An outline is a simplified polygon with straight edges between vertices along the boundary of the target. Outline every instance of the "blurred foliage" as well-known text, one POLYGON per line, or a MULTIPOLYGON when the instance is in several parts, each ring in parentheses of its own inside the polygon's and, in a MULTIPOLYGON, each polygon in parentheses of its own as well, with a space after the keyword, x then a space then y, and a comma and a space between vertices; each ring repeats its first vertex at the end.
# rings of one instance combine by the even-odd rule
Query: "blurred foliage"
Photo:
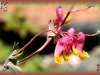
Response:
POLYGON ((39 27, 38 28, 36 24, 31 25, 33 24, 25 19, 24 9, 20 8, 17 8, 12 14, 10 13, 6 13, 4 19, 6 24, 5 24, 3 28, 4 28, 5 31, 13 31, 18 34, 19 34, 20 38, 24 39, 25 38, 26 38, 28 33, 35 34, 41 31, 41 29, 39 27))
POLYGON ((41 57, 38 55, 37 55, 33 57, 27 61, 25 63, 22 68, 24 72, 38 72, 41 71, 39 72, 43 71, 43 67, 44 68, 41 63, 41 57))
MULTIPOLYGON (((32 72, 35 71, 33 72, 43 71, 43 67, 40 62, 41 62, 41 57, 38 55, 35 56, 28 60, 24 63, 21 65, 21 69, 25 72, 32 72)), ((5 43, 0 39, 0 65, 2 65, 4 63, 11 53, 12 49, 13 46, 9 45, 8 45, 5 43)), ((20 65, 19 64, 19 66, 20 66, 20 65)))
MULTIPOLYGON (((44 64, 42 64, 42 62, 41 62, 43 58, 42 57, 41 55, 38 55, 38 54, 34 56, 22 64, 18 66, 22 69, 23 72, 72 72, 73 71, 73 72, 76 72, 77 71, 71 70, 67 68, 67 69, 61 69, 61 70, 53 69, 53 68, 49 68, 50 67, 44 66, 44 64)), ((5 43, 0 39, 0 65, 2 65, 6 60, 10 54, 11 54, 13 45, 11 46, 11 45, 8 45, 5 43)), ((78 70, 78 72, 82 72, 83 70, 80 70, 80 71, 78 70)), ((87 71, 87 72, 91 72, 91 71, 87 71)), ((9 71, 6 71, 9 72, 9 71)), ((22 58, 21 58, 22 59, 22 58)), ((85 71, 86 72, 86 71, 85 71)))
POLYGON ((5 43, 0 39, 0 62, 1 62, 5 61, 8 57, 12 50, 12 46, 8 45, 5 43))
MULTIPOLYGON (((42 66, 41 61, 41 56, 39 55, 37 55, 28 60, 24 63, 18 66, 22 67, 21 68, 23 72, 43 72, 41 71, 46 72, 44 71, 49 72, 54 71, 49 68, 45 68, 47 67, 42 66)), ((9 56, 11 54, 13 46, 9 45, 8 45, 5 43, 0 39, 0 63, 1 67, 3 64, 9 56)), ((9 72, 8 70, 7 72, 9 72)))

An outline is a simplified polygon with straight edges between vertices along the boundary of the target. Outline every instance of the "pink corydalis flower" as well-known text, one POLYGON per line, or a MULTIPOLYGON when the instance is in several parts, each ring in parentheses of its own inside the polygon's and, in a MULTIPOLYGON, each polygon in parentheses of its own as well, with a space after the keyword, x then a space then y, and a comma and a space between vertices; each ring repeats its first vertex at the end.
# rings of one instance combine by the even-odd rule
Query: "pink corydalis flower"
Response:
POLYGON ((62 38, 59 39, 56 46, 55 51, 54 55, 55 53, 55 62, 59 64, 62 64, 64 60, 67 61, 70 59, 70 54, 72 53, 71 48, 73 44, 72 42, 72 38, 74 34, 75 31, 74 28, 70 28, 68 31, 68 35, 64 34, 62 37, 62 38), (62 54, 63 52, 63 56, 62 54))
POLYGON ((60 6, 59 5, 56 9, 56 19, 54 21, 54 25, 57 25, 57 27, 60 27, 63 20, 64 20, 64 16, 62 7, 60 6))
POLYGON ((90 57, 87 52, 84 51, 83 48, 85 40, 85 36, 83 32, 79 32, 76 37, 75 39, 74 37, 73 47, 73 51, 76 56, 80 56, 78 57, 82 60, 85 60, 86 57, 90 57))
POLYGON ((70 28, 67 32, 63 34, 61 38, 59 39, 55 48, 55 54, 54 52, 55 58, 55 62, 59 64, 62 64, 64 60, 65 61, 68 61, 70 58, 71 53, 72 54, 73 51, 74 55, 78 56, 81 60, 85 60, 86 57, 89 57, 88 53, 83 50, 83 48, 85 40, 85 34, 83 32, 79 32, 76 37, 75 35, 74 37, 75 31, 75 29, 74 28, 70 28), (71 50, 72 47, 73 50, 71 50))
POLYGON ((72 48, 73 42, 73 38, 75 33, 75 29, 74 28, 70 28, 67 32, 68 36, 69 36, 69 40, 68 45, 70 45, 72 48))
POLYGON ((69 36, 66 35, 64 36, 58 40, 55 50, 54 54, 55 56, 55 62, 59 64, 62 64, 64 60, 68 61, 69 59, 69 55, 71 51, 70 50, 70 46, 67 45, 68 39, 69 36), (64 56, 61 54, 64 53, 64 56))
POLYGON ((64 19, 64 15, 63 10, 61 6, 58 6, 56 9, 57 19, 61 20, 62 22, 64 19))
POLYGON ((68 35, 72 37, 74 36, 75 30, 74 28, 70 28, 67 32, 68 35))
MULTIPOLYGON (((53 20, 55 26, 57 26, 57 28, 60 27, 65 17, 64 12, 63 14, 63 10, 61 6, 58 6, 56 9, 56 19, 53 20)), ((69 15, 65 22, 67 24, 71 23, 70 22, 70 15, 69 15)))
POLYGON ((62 55, 63 49, 64 51, 64 47, 65 46, 61 45, 60 40, 61 39, 59 39, 56 45, 54 54, 55 56, 55 62, 58 64, 62 64, 64 60, 62 55))

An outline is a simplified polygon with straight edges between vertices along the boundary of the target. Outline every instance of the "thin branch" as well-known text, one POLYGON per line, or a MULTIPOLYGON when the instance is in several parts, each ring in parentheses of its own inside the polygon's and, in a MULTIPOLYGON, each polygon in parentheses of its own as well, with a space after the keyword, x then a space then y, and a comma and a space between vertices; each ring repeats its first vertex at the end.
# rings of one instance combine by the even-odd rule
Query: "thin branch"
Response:
POLYGON ((49 43, 52 39, 53 38, 48 38, 48 40, 44 43, 42 47, 41 47, 36 51, 30 55, 20 61, 19 61, 17 65, 21 64, 33 56, 37 54, 43 50, 49 43))
POLYGON ((61 29, 65 22, 68 17, 72 11, 83 11, 89 9, 91 7, 95 7, 92 5, 88 5, 88 7, 84 9, 82 9, 78 10, 80 9, 72 10, 74 7, 74 3, 69 10, 67 14, 62 23, 60 28, 57 30, 61 30, 61 29))
POLYGON ((73 4, 66 15, 66 16, 63 21, 60 28, 57 30, 61 30, 61 29, 69 15, 70 15, 72 8, 73 10, 74 5, 75 4, 73 4))
MULTIPOLYGON (((99 29, 96 33, 90 34, 85 34, 85 36, 95 36, 99 34, 100 33, 99 29)), ((69 33, 62 31, 61 31, 61 33, 69 35, 67 34, 69 33)), ((76 36, 78 33, 73 34, 76 36)))
POLYGON ((15 55, 19 53, 25 49, 35 38, 42 34, 46 32, 52 31, 53 33, 58 34, 51 30, 46 30, 44 31, 43 31, 37 34, 25 45, 19 50, 18 51, 15 55))
POLYGON ((71 10, 71 12, 82 11, 86 10, 92 7, 95 7, 92 5, 88 5, 86 8, 82 9, 75 9, 71 10))
POLYGON ((62 23, 61 26, 63 25, 71 12, 72 8, 73 10, 74 5, 74 3, 69 10, 67 14, 62 23))
POLYGON ((100 32, 100 31, 95 32, 97 33, 91 34, 85 34, 85 36, 95 36, 99 34, 100 32))

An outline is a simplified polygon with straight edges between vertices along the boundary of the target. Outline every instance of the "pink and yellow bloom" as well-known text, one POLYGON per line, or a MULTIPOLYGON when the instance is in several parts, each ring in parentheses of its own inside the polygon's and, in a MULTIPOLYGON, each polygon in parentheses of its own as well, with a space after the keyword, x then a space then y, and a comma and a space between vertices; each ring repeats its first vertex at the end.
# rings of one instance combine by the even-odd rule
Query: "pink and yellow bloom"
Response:
MULTIPOLYGON (((75 37, 75 29, 74 28, 70 28, 67 32, 59 31, 58 31, 58 35, 56 36, 54 36, 54 42, 58 43, 57 44, 55 48, 55 54, 54 52, 55 58, 55 62, 59 64, 62 64, 64 60, 65 61, 68 61, 70 58, 70 56, 73 52, 74 54, 74 55, 78 56, 81 60, 85 60, 87 58, 85 57, 90 57, 88 53, 83 50, 83 48, 85 40, 85 34, 83 32, 79 32, 75 37), (59 35, 63 36, 60 38, 59 35)), ((59 5, 56 9, 56 19, 53 20, 55 28, 56 26, 58 30, 59 30, 59 29, 61 26, 65 18, 62 7, 60 6, 59 5)), ((67 24, 71 23, 70 22, 71 16, 69 15, 64 23, 67 24)), ((73 10, 76 11, 78 10, 73 10)))
POLYGON ((54 56, 55 54, 55 62, 59 64, 61 64, 65 61, 68 61, 70 59, 70 55, 71 55, 73 51, 74 55, 78 56, 81 60, 85 60, 86 57, 89 57, 88 53, 83 50, 84 43, 85 39, 85 36, 83 32, 79 32, 76 37, 75 35, 74 37, 75 31, 75 29, 74 28, 70 28, 67 32, 67 34, 63 34, 62 36, 58 41, 56 46, 54 56), (72 47, 73 50, 71 50, 72 47))
POLYGON ((70 54, 72 53, 71 48, 73 44, 72 39, 73 35, 75 31, 74 28, 70 28, 68 31, 68 35, 63 34, 65 35, 61 36, 63 37, 59 39, 56 46, 55 51, 55 62, 59 64, 62 64, 64 60, 67 61, 70 59, 70 54))
MULTIPOLYGON (((56 12, 57 16, 56 14, 56 19, 53 20, 55 26, 60 27, 65 17, 64 12, 63 14, 63 10, 61 6, 59 6, 56 8, 56 12)), ((70 24, 70 22, 71 16, 69 15, 65 22, 65 24, 70 24)))
POLYGON ((59 64, 62 64, 64 60, 68 61, 69 60, 69 56, 71 52, 70 48, 72 48, 66 44, 69 44, 67 43, 69 38, 69 36, 65 35, 63 37, 58 40, 55 50, 55 62, 59 64), (63 55, 64 55, 64 56, 63 57, 63 55))
POLYGON ((77 57, 78 55, 81 60, 85 60, 86 57, 90 57, 87 52, 84 51, 83 48, 85 40, 85 36, 83 32, 80 32, 78 33, 76 38, 74 38, 73 47, 72 46, 74 54, 75 54, 77 57))

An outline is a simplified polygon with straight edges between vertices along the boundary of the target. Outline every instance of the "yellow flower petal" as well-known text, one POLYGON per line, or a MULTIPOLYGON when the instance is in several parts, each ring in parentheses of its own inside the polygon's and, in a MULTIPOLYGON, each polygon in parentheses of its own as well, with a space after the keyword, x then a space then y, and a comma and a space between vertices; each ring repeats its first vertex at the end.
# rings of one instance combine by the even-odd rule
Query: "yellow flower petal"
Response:
POLYGON ((73 50, 74 54, 74 55, 79 56, 79 51, 75 49, 73 50))
POLYGON ((66 62, 68 62, 70 58, 70 56, 68 55, 64 55, 64 57, 63 57, 66 62))
POLYGON ((81 60, 85 60, 87 58, 85 57, 90 57, 88 53, 84 51, 83 52, 79 54, 80 61, 81 60))
POLYGON ((84 55, 87 57, 90 57, 88 53, 84 51, 84 55))
POLYGON ((72 50, 69 50, 69 53, 66 54, 64 53, 63 57, 66 62, 69 61, 70 57, 71 53, 72 55, 72 50))
POLYGON ((82 54, 79 55, 80 60, 85 60, 87 58, 82 54))
POLYGON ((65 22, 65 24, 70 24, 71 16, 69 15, 65 22))
POLYGON ((61 64, 65 61, 64 60, 62 56, 55 56, 55 63, 60 64, 61 64))

